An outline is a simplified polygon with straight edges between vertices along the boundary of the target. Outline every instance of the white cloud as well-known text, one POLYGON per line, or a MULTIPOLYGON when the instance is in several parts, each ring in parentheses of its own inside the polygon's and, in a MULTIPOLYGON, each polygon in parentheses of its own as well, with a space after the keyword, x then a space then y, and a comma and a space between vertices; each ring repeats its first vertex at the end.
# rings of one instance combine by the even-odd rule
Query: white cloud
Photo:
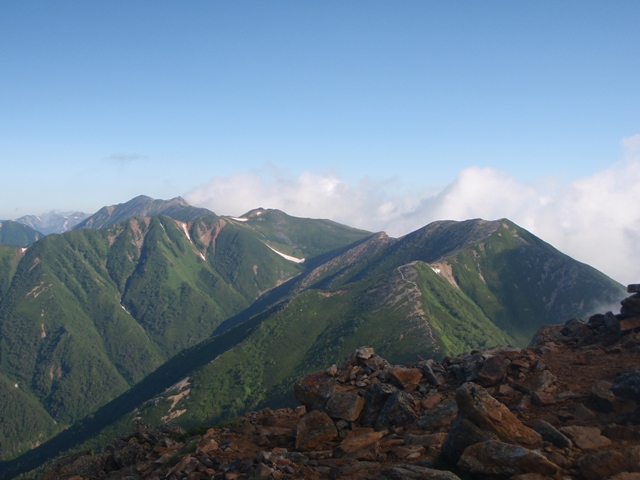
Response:
POLYGON ((632 156, 636 154, 640 153, 640 134, 637 134, 630 137, 627 137, 622 140, 622 145, 625 152, 628 156, 632 156))
POLYGON ((365 179, 353 186, 333 173, 304 172, 294 179, 271 167, 256 173, 213 178, 207 183, 186 194, 185 198, 194 205, 207 207, 220 214, 239 215, 258 206, 280 209, 292 215, 317 218, 329 218, 345 224, 374 231, 384 230, 393 236, 401 236, 434 221, 443 219, 462 220, 470 218, 497 219, 507 217, 565 253, 602 271, 622 283, 640 283, 640 198, 640 134, 622 140, 626 159, 600 171, 567 184, 552 177, 541 178, 529 184, 521 182, 509 173, 491 168, 471 167, 462 170, 451 184, 438 191, 411 192, 401 195, 389 193, 397 186, 392 182, 375 183, 365 179))

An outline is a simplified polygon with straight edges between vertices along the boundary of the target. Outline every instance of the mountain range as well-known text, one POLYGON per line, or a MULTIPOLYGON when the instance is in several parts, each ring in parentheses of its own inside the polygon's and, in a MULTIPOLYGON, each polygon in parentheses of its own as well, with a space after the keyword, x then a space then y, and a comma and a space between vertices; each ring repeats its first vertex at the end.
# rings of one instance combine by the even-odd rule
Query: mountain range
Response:
POLYGON ((91 215, 83 212, 66 212, 52 211, 39 215, 26 215, 16 219, 15 221, 24 225, 28 226, 37 231, 45 235, 62 233, 71 229, 76 225, 91 215))
POLYGON ((25 249, 0 245, 0 455, 7 469, 30 468, 68 449, 103 445, 137 418, 151 424, 172 421, 190 427, 221 421, 251 409, 292 404, 291 386, 297 378, 341 359, 360 345, 370 345, 392 362, 414 361, 416 356, 439 359, 471 349, 510 344, 525 345, 542 324, 562 322, 573 316, 583 316, 619 301, 624 287, 594 269, 576 261, 506 219, 435 222, 398 239, 322 220, 297 218, 276 210, 255 209, 240 217, 219 216, 208 210, 192 207, 179 197, 168 201, 138 197, 124 204, 104 208, 63 234, 43 237, 25 249))

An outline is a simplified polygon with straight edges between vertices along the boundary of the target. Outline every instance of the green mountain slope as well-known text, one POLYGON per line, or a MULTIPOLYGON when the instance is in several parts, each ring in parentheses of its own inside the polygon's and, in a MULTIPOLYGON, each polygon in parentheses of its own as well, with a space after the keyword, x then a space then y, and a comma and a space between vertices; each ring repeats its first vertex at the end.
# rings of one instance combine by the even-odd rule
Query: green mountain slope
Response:
MULTIPOLYGON (((245 310, 258 296, 304 271, 304 265, 286 259, 269 247, 261 234, 245 225, 211 215, 186 223, 165 216, 133 218, 101 230, 82 229, 44 238, 25 250, 2 246, 0 251, 0 372, 11 385, 18 383, 21 391, 37 400, 56 431, 66 427, 128 389, 178 352, 205 339, 225 320, 245 310)), ((0 442, 13 447, 0 449, 4 458, 31 447, 38 440, 51 435, 17 417, 7 419, 0 433, 0 442)), ((3 400, 13 410, 27 409, 27 403, 15 396, 3 400)), ((345 227, 342 246, 355 237, 369 234, 345 227)), ((337 235, 332 242, 341 245, 337 235)))
POLYGON ((26 225, 13 221, 0 221, 0 243, 17 246, 25 247, 33 243, 44 236, 43 234, 26 225))
MULTIPOLYGON (((393 362, 443 356, 499 344, 524 344, 541 323, 558 323, 624 297, 622 286, 588 266, 576 262, 509 221, 437 222, 399 239, 358 231, 330 223, 310 224, 277 211, 256 210, 238 219, 211 216, 184 223, 165 217, 133 220, 98 231, 81 231, 55 238, 76 246, 69 250, 83 253, 79 256, 69 253, 48 261, 56 265, 53 271, 81 272, 62 280, 73 296, 80 299, 101 284, 107 285, 101 306, 85 315, 94 321, 113 295, 113 310, 130 316, 149 341, 148 355, 179 353, 126 391, 56 437, 5 466, 9 472, 32 466, 68 448, 99 444, 128 428, 134 415, 151 424, 172 421, 188 426, 214 422, 247 410, 291 403, 290 388, 295 378, 337 361, 361 345, 370 345, 393 362), (191 332, 198 329, 218 334, 191 347, 198 339, 191 332), (327 230, 335 243, 315 241, 327 230), (206 320, 221 311, 214 321, 206 320), (334 240, 343 234, 342 244, 334 240), (302 264, 292 260, 306 258, 302 264)), ((42 265, 34 266, 38 241, 20 261, 5 295, 8 299, 23 271, 36 272, 42 265)), ((42 309, 31 297, 46 298, 37 288, 23 307, 32 313, 21 320, 31 333, 24 337, 35 343, 40 324, 27 321, 42 309)), ((0 352, 8 383, 17 380, 17 367, 3 348, 0 352)), ((49 288, 43 278, 26 284, 16 298, 36 287, 49 288)), ((137 381, 125 376, 127 365, 112 364, 128 386, 137 381)), ((112 314, 108 311, 101 324, 104 332, 112 314)), ((39 399, 43 395, 33 388, 28 393, 39 399)), ((95 302, 87 298, 80 310, 95 302)), ((12 254, 1 254, 11 265, 12 254)), ((52 251, 68 251, 60 246, 52 251)), ((103 358, 111 358, 107 348, 103 358)))

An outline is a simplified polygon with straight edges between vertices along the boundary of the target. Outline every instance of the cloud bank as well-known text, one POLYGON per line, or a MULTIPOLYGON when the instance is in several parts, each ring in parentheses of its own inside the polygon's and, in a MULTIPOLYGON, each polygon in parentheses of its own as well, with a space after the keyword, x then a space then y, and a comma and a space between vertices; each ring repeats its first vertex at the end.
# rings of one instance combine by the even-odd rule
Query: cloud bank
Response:
POLYGON ((438 191, 423 191, 400 194, 392 193, 397 186, 391 181, 378 183, 365 179, 354 185, 342 180, 337 174, 305 172, 293 178, 273 168, 266 168, 262 171, 214 178, 183 196, 193 205, 206 207, 220 214, 239 215, 255 207, 276 208, 296 216, 331 219, 348 225, 373 231, 385 230, 391 236, 401 236, 436 220, 480 218, 489 219, 508 218, 577 260, 590 264, 623 284, 640 282, 640 207, 640 134, 623 140, 625 159, 603 170, 568 183, 552 177, 543 178, 531 183, 520 182, 512 174, 489 167, 470 167, 460 171, 454 181, 438 191))

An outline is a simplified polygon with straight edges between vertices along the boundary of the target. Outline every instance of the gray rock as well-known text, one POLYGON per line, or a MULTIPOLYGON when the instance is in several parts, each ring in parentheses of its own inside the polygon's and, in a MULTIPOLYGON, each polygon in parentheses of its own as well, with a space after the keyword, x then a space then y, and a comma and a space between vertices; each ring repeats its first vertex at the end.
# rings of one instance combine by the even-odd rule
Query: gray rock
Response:
POLYGON ((393 426, 402 426, 413 422, 417 420, 417 416, 414 409, 414 402, 412 396, 405 392, 395 390, 389 397, 385 403, 376 421, 375 428, 378 431, 393 426))
POLYGON ((600 412, 613 412, 615 408, 616 397, 610 389, 613 385, 612 383, 604 380, 599 380, 594 383, 591 391, 590 402, 594 409, 600 412))
POLYGON ((360 425, 364 427, 374 427, 379 416, 380 412, 388 399, 397 389, 391 385, 382 383, 376 382, 366 389, 364 394, 365 404, 360 419, 360 425))
POLYGON ((616 378, 611 390, 617 397, 634 400, 640 400, 640 370, 636 370, 636 371, 624 373, 620 375, 616 378))
POLYGON ((426 361, 422 367, 422 373, 425 378, 431 385, 438 386, 443 385, 445 382, 441 375, 434 372, 432 366, 431 362, 436 363, 432 361, 426 361))
POLYGON ((437 429, 451 424, 455 419, 458 412, 458 408, 455 400, 452 399, 444 401, 435 407, 427 411, 420 419, 418 423, 419 427, 425 430, 432 429, 437 429))
POLYGON ((573 426, 560 428, 560 432, 567 436, 581 449, 586 451, 589 450, 597 450, 611 444, 611 440, 601 435, 600 429, 595 427, 573 426))
POLYGON ((538 419, 533 423, 533 429, 541 435, 544 440, 549 442, 555 446, 559 448, 570 448, 572 444, 570 440, 553 426, 544 420, 538 419))
POLYGON ((475 425, 465 418, 458 417, 451 427, 441 447, 441 453, 444 458, 453 463, 457 463, 465 449, 470 446, 479 443, 492 439, 496 439, 496 435, 491 432, 482 429, 475 425))
POLYGON ((328 400, 325 410, 330 417, 336 419, 343 419, 349 421, 353 421, 357 420, 364 406, 365 402, 364 398, 354 391, 348 392, 335 392, 328 400))

